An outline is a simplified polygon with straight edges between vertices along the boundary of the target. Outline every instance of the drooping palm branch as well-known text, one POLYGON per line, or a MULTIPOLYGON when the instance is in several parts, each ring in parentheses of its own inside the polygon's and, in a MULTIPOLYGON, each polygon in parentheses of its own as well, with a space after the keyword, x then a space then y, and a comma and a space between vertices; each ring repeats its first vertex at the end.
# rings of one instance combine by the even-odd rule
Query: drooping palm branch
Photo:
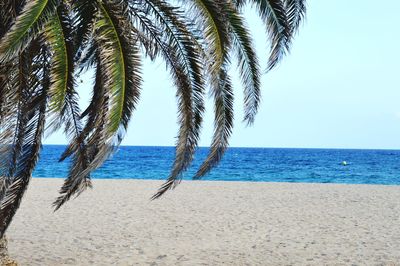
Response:
POLYGON ((213 138, 208 156, 194 177, 201 178, 219 163, 227 147, 233 128, 233 86, 228 72, 232 57, 236 57, 244 91, 244 123, 253 124, 261 98, 260 85, 261 68, 243 12, 244 6, 251 5, 257 12, 264 23, 270 42, 270 53, 267 60, 267 70, 274 68, 288 51, 294 36, 305 15, 305 0, 89 0, 2 0, 0 7, 0 229, 0 238, 4 234, 21 201, 38 158, 46 119, 49 132, 62 127, 69 139, 69 144, 60 159, 72 158, 69 173, 54 204, 56 210, 72 197, 78 195, 91 185, 90 173, 101 165, 121 142, 139 98, 141 87, 141 61, 144 56, 154 60, 159 57, 164 61, 176 88, 179 129, 174 163, 166 182, 152 198, 157 198, 178 184, 191 163, 198 144, 204 109, 204 98, 209 90, 213 96, 215 117, 213 138), (82 112, 79 107, 76 80, 78 74, 91 68, 95 74, 91 102, 82 112))

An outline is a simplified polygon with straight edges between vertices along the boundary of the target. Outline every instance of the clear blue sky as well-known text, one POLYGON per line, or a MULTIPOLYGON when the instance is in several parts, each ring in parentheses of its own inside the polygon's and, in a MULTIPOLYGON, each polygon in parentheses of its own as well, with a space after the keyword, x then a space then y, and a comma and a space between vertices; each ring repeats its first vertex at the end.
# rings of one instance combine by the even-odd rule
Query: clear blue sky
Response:
MULTIPOLYGON (((400 149, 400 50, 399 20, 400 0, 388 0, 378 4, 373 0, 353 1, 343 0, 327 1, 309 0, 307 19, 295 41, 291 53, 283 60, 278 68, 263 76, 263 101, 254 127, 246 127, 241 122, 243 117, 242 106, 242 88, 238 80, 234 79, 236 87, 236 112, 235 129, 231 141, 231 146, 259 147, 368 148, 385 148, 400 149)), ((125 139, 122 145, 174 145, 178 128, 176 114, 175 90, 162 63, 152 63, 146 61, 144 67, 144 84, 141 100, 134 115, 125 139)), ((267 41, 263 28, 252 12, 246 12, 264 68, 267 55, 267 41)), ((211 138, 213 121, 212 106, 209 101, 200 143, 201 146, 208 146, 211 138)), ((65 144, 66 140, 62 133, 58 132, 45 139, 45 144, 65 144)), ((89 98, 89 84, 83 83, 81 100, 84 104, 89 98)), ((238 76, 234 69, 231 74, 238 76)), ((90 78, 84 77, 85 82, 90 78)))

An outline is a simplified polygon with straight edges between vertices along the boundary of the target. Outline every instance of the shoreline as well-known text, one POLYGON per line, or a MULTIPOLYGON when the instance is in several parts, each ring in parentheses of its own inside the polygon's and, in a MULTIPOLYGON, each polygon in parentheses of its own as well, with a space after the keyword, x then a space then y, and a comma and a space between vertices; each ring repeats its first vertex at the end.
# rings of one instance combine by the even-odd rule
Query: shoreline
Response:
MULTIPOLYGON (((279 182, 275 181, 268 181, 246 180, 207 180, 203 180, 183 179, 182 182, 190 182, 209 183, 207 182, 214 183, 234 183, 232 184, 239 183, 244 183, 267 184, 309 184, 313 185, 314 184, 329 185, 362 186, 381 186, 396 187, 400 187, 400 184, 386 184, 364 183, 343 183, 327 182, 323 183, 319 182, 291 182, 283 181, 279 182)), ((132 178, 120 177, 116 178, 110 177, 91 177, 91 181, 95 182, 98 180, 122 180, 126 181, 130 180, 137 181, 141 181, 160 182, 160 186, 166 179, 152 179, 142 178, 144 179, 136 178, 132 178)), ((53 179, 58 180, 65 180, 65 177, 32 177, 32 179, 43 180, 53 179)), ((157 187, 153 189, 157 190, 157 187)))
POLYGON ((306 265, 337 264, 394 264, 400 261, 400 186, 393 185, 248 182, 236 181, 183 181, 175 190, 168 193, 161 199, 153 201, 149 200, 164 180, 114 179, 93 179, 93 189, 70 201, 54 214, 51 205, 62 183, 62 178, 34 178, 7 233, 10 255, 23 265, 133 265, 222 265, 278 265, 285 264, 306 265))

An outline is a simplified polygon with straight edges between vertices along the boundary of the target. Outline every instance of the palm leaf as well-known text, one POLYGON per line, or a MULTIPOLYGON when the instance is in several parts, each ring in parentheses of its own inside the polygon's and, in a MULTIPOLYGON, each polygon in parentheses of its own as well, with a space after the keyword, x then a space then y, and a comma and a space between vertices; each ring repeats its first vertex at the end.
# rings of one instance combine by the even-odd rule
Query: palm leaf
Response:
POLYGON ((16 115, 21 114, 26 122, 22 129, 22 133, 16 130, 14 134, 16 138, 20 142, 18 155, 15 158, 14 169, 8 186, 4 188, 4 192, 0 200, 0 237, 3 237, 4 233, 9 225, 20 203, 28 184, 33 170, 36 164, 38 158, 41 145, 41 141, 44 129, 47 97, 46 93, 50 84, 48 68, 48 52, 44 46, 38 56, 35 52, 26 53, 24 59, 19 63, 25 67, 27 72, 20 73, 26 76, 27 85, 22 88, 24 92, 22 95, 22 100, 18 106, 18 111, 16 115))
POLYGON ((218 86, 218 77, 222 66, 225 62, 228 50, 230 45, 227 23, 226 19, 224 15, 225 14, 219 2, 208 0, 192 0, 192 9, 196 11, 193 15, 197 18, 198 24, 203 26, 205 35, 204 37, 207 49, 206 54, 210 57, 208 58, 209 74, 210 74, 212 87, 217 88, 218 86))
POLYGON ((62 123, 65 125, 65 133, 70 139, 70 143, 67 150, 73 155, 73 162, 70 168, 68 176, 60 192, 65 193, 72 187, 80 187, 80 191, 92 186, 89 174, 82 174, 88 163, 88 159, 85 141, 81 135, 82 131, 82 127, 80 119, 80 112, 77 100, 77 94, 75 90, 74 71, 74 58, 75 52, 72 34, 72 23, 65 6, 61 5, 58 10, 57 14, 53 17, 47 29, 47 40, 50 44, 54 54, 53 59, 53 66, 51 74, 52 84, 50 91, 50 101, 49 108, 53 117, 51 125, 54 129, 60 127, 62 123))
POLYGON ((57 5, 57 0, 33 0, 26 3, 21 14, 17 16, 15 23, 12 27, 0 41, 0 63, 9 60, 14 57, 28 45, 30 40, 37 36, 42 27, 54 11, 57 5))
POLYGON ((84 113, 89 114, 89 117, 79 136, 75 137, 61 156, 60 161, 62 161, 74 154, 79 147, 78 144, 86 142, 85 149, 87 156, 87 161, 84 165, 84 161, 79 156, 75 156, 72 161, 69 174, 59 192, 60 195, 53 204, 56 211, 73 196, 82 193, 86 188, 91 187, 90 179, 89 178, 90 172, 88 169, 90 163, 98 153, 90 152, 90 150, 98 149, 102 142, 105 143, 105 137, 106 133, 102 129, 106 128, 105 125, 105 114, 107 113, 108 103, 104 96, 104 89, 102 85, 101 68, 99 65, 97 68, 96 81, 93 91, 94 95, 90 105, 93 108, 88 108, 84 113), (94 131, 95 133, 91 135, 92 139, 87 140, 88 135, 94 131))
POLYGON ((276 66, 277 64, 283 57, 289 49, 290 35, 290 26, 288 23, 285 6, 282 0, 248 0, 255 4, 260 15, 263 20, 264 20, 271 43, 271 50, 268 61, 268 65, 267 70, 270 70, 276 66))
POLYGON ((98 31, 98 36, 95 36, 100 44, 101 42, 100 58, 101 62, 105 67, 105 86, 111 88, 111 97, 110 118, 108 126, 110 136, 111 136, 118 131, 123 111, 124 101, 126 90, 125 75, 126 77, 125 68, 125 63, 122 45, 116 27, 111 18, 109 12, 108 12, 104 3, 100 3, 99 6, 101 11, 101 15, 95 24, 98 31))
MULTIPOLYGON (((32 113, 29 124, 26 126, 25 133, 27 136, 24 141, 24 145, 17 163, 18 167, 11 184, 7 188, 3 197, 2 198, 0 208, 0 237, 3 237, 4 233, 8 227, 21 201, 23 195, 28 185, 32 173, 38 159, 41 146, 41 141, 44 130, 45 116, 45 97, 42 97, 40 108, 33 114, 32 113)), ((25 114, 27 114, 31 111, 25 110, 25 114)))
POLYGON ((20 12, 25 1, 23 0, 4 0, 1 2, 0 9, 0 39, 9 31, 15 18, 20 12))
POLYGON ((19 157, 22 147, 22 143, 24 139, 24 129, 27 123, 27 118, 21 107, 25 104, 26 100, 27 74, 27 53, 22 53, 19 57, 14 69, 11 70, 13 75, 5 86, 12 86, 13 90, 8 90, 6 101, 10 103, 8 106, 3 105, 2 115, 3 115, 2 131, 0 135, 1 143, 0 153, 1 155, 1 166, 2 184, 0 192, 0 199, 3 198, 4 194, 7 190, 13 179, 14 173, 16 169, 17 158, 19 157))
POLYGON ((261 96, 260 85, 260 68, 257 56, 253 46, 252 40, 249 34, 243 18, 236 12, 234 8, 229 5, 225 7, 228 9, 228 16, 231 29, 233 48, 236 52, 238 59, 238 67, 244 87, 244 111, 245 109, 244 121, 248 124, 252 124, 254 121, 256 113, 257 113, 261 96))
MULTIPOLYGON (((204 104, 203 100, 204 88, 203 68, 202 61, 199 56, 201 49, 195 39, 187 28, 192 25, 186 25, 183 21, 178 10, 169 6, 166 2, 158 0, 144 1, 142 6, 131 8, 132 16, 140 21, 144 33, 150 37, 143 40, 153 39, 156 41, 154 45, 156 47, 155 51, 159 51, 166 62, 175 83, 177 89, 179 120, 180 126, 176 148, 175 160, 170 174, 167 180, 153 197, 153 199, 158 198, 168 190, 176 186, 181 179, 183 173, 189 166, 192 161, 197 144, 202 120, 202 114, 204 110, 204 104), (155 17, 156 26, 146 18, 150 15, 155 17), (160 28, 163 30, 159 31, 155 28, 160 28)), ((144 47, 149 47, 146 42, 144 47)))
MULTIPOLYGON (((132 113, 138 100, 141 82, 140 73, 140 58, 135 44, 130 32, 123 29, 121 23, 124 19, 121 15, 123 10, 118 6, 111 3, 101 3, 99 7, 101 14, 98 20, 95 22, 98 30, 96 41, 99 50, 98 59, 99 60, 98 71, 99 76, 95 86, 102 86, 102 95, 98 95, 95 91, 93 94, 92 102, 85 113, 92 113, 87 123, 94 128, 91 128, 86 125, 82 132, 73 141, 80 144, 85 138, 89 148, 84 149, 94 149, 94 152, 89 152, 87 163, 82 158, 73 160, 70 174, 60 191, 61 194, 54 203, 56 210, 75 194, 79 195, 87 186, 84 184, 90 184, 83 178, 91 173, 90 172, 100 166, 113 150, 115 145, 118 145, 122 138, 123 133, 127 127, 132 113), (102 121, 105 117, 107 121, 105 128, 102 124, 93 123, 97 120, 93 113, 100 111, 91 109, 102 103, 110 106, 102 109, 103 113, 96 117, 102 121), (107 96, 112 101, 98 101, 98 96, 102 97, 107 96), (90 131, 94 132, 88 138, 90 131), (115 40, 113 43, 108 40, 115 40)), ((70 154, 74 147, 70 145, 62 157, 63 159, 70 154)))
POLYGON ((305 0, 285 0, 285 8, 287 13, 288 25, 289 23, 291 34, 291 38, 297 31, 302 21, 304 20, 306 11, 306 7, 305 0))
POLYGON ((75 40, 79 49, 76 50, 75 60, 79 60, 87 48, 93 38, 92 33, 95 20, 98 9, 97 1, 76 0, 72 2, 72 11, 73 15, 74 25, 74 29, 76 29, 75 40))
MULTIPOLYGON (((53 52, 52 61, 52 67, 50 77, 51 81, 50 94, 50 100, 49 105, 51 112, 61 120, 61 114, 66 104, 66 97, 68 86, 73 86, 73 61, 69 51, 70 47, 66 44, 66 37, 64 33, 60 18, 59 13, 55 13, 50 20, 48 25, 46 28, 46 40, 48 41, 53 52)), ((58 125, 62 121, 57 121, 58 125)), ((56 126, 57 129, 60 126, 56 126)))
POLYGON ((203 164, 202 164, 193 179, 198 179, 206 174, 214 167, 219 163, 228 146, 228 142, 233 128, 233 96, 232 85, 229 77, 225 70, 222 70, 219 77, 219 90, 214 92, 214 110, 215 114, 214 123, 214 133, 212 142, 210 150, 208 155, 203 164))

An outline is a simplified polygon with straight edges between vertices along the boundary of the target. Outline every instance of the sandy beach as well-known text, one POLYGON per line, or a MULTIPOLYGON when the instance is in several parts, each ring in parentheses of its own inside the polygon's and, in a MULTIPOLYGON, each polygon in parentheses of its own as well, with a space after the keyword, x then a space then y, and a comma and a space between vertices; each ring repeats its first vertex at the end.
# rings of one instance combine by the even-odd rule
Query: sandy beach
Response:
POLYGON ((59 179, 33 179, 22 205, 8 231, 10 255, 23 265, 258 265, 400 265, 400 186, 265 183, 227 182, 202 182, 186 181, 159 201, 149 201, 150 196, 163 181, 119 180, 94 180, 94 189, 86 192, 55 213, 50 207, 63 180, 59 179))

